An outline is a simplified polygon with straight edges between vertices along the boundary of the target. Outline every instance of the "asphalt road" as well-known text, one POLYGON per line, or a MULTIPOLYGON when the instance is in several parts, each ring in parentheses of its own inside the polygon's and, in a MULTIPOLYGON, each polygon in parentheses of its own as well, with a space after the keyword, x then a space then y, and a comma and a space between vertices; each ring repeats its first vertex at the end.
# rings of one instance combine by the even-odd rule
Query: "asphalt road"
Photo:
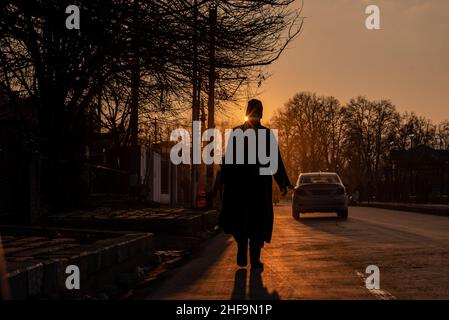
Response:
POLYGON ((298 221, 292 219, 289 202, 275 207, 275 224, 272 243, 264 247, 262 259, 265 264, 265 269, 263 273, 252 272, 248 269, 239 269, 235 263, 236 246, 232 239, 222 234, 216 236, 191 259, 182 266, 174 270, 170 276, 147 295, 148 299, 412 299, 449 299, 449 218, 415 213, 360 207, 350 208, 348 221, 342 221, 329 214, 310 214, 298 221), (380 270, 380 290, 368 290, 365 285, 366 269, 370 265, 377 265, 380 270))

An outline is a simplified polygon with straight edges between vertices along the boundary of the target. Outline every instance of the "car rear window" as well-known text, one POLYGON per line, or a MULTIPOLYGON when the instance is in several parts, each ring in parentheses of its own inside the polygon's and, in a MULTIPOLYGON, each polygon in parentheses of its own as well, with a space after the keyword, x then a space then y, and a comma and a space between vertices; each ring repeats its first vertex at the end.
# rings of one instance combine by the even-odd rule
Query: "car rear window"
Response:
POLYGON ((302 184, 314 184, 333 183, 340 183, 338 176, 332 175, 318 175, 314 176, 310 175, 306 175, 308 176, 302 176, 300 180, 301 185, 302 184))

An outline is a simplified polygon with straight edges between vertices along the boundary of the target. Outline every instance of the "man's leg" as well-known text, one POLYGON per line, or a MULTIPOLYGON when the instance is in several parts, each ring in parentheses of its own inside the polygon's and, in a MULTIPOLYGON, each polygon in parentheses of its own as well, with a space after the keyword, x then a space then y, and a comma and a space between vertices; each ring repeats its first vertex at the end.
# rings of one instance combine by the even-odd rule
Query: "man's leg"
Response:
POLYGON ((237 243, 238 248, 237 257, 237 264, 241 267, 245 267, 247 264, 248 238, 234 235, 234 237, 237 243))
POLYGON ((261 250, 263 245, 263 241, 252 239, 251 238, 250 245, 250 255, 251 267, 255 269, 263 269, 263 264, 260 260, 261 254, 261 250))

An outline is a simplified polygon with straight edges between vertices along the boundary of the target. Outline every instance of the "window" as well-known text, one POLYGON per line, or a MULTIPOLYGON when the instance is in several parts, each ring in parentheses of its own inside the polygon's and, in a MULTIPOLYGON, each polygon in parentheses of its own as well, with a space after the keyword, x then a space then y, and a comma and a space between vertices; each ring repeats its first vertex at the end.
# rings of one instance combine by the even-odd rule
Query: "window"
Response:
POLYGON ((330 184, 340 183, 340 181, 337 175, 306 175, 301 177, 301 179, 300 183, 303 184, 321 184, 332 183, 330 184))

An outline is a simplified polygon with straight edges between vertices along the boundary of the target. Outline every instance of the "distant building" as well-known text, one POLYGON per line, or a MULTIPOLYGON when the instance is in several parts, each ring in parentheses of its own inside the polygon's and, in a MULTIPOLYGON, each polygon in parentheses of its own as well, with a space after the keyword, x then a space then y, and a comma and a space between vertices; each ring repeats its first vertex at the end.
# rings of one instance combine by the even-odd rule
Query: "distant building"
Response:
POLYGON ((391 155, 391 179, 390 184, 393 200, 398 201, 425 203, 449 203, 449 150, 436 150, 426 146, 419 146, 409 150, 392 150, 391 155))
POLYGON ((89 146, 88 150, 89 184, 91 193, 116 193, 120 194, 135 193, 138 197, 164 205, 179 206, 188 206, 190 195, 190 167, 185 165, 174 166, 170 160, 170 152, 173 142, 163 142, 153 145, 149 148, 143 145, 135 147, 121 147, 118 151, 114 149, 113 136, 107 133, 95 133, 89 146))
POLYGON ((151 155, 152 162, 151 173, 152 179, 151 186, 152 184, 151 195, 154 201, 164 204, 188 206, 190 199, 190 167, 186 165, 173 165, 170 159, 170 152, 171 148, 174 144, 174 142, 167 142, 169 141, 156 144, 152 146, 151 155))

